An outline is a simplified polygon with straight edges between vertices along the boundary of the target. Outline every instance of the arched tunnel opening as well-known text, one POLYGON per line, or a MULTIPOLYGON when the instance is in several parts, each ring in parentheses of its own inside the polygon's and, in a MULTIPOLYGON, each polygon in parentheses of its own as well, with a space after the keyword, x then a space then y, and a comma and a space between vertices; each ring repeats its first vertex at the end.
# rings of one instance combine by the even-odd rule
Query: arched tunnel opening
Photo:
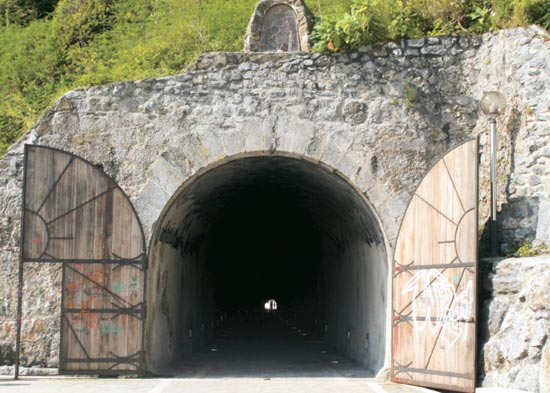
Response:
POLYGON ((228 358, 218 354, 218 361, 234 362, 246 354, 263 358, 276 355, 278 364, 305 352, 308 345, 320 342, 355 360, 371 373, 377 373, 384 365, 386 342, 386 321, 388 261, 382 232, 379 223, 364 197, 345 179, 324 165, 293 157, 264 154, 232 159, 205 169, 182 185, 168 203, 154 228, 149 253, 148 305, 146 342, 148 367, 152 372, 164 373, 182 359, 192 358, 196 353, 234 351, 228 358), (265 307, 273 299, 277 310, 265 307), (261 345, 261 352, 254 352, 253 345, 261 345))

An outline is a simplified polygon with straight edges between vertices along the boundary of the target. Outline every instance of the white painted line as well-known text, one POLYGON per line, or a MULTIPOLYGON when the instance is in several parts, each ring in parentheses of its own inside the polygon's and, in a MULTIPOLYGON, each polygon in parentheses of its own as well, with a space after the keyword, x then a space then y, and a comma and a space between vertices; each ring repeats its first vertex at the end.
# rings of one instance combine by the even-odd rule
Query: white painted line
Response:
POLYGON ((426 393, 437 393, 436 391, 429 389, 417 386, 410 385, 406 385, 408 386, 415 390, 420 391, 426 393))
POLYGON ((476 393, 528 393, 528 392, 521 390, 517 390, 505 388, 476 388, 476 393))
POLYGON ((376 393, 388 393, 383 387, 378 384, 373 382, 368 382, 367 385, 376 393))
POLYGON ((172 382, 173 381, 169 379, 165 379, 161 381, 156 385, 153 388, 149 393, 162 393, 172 382))

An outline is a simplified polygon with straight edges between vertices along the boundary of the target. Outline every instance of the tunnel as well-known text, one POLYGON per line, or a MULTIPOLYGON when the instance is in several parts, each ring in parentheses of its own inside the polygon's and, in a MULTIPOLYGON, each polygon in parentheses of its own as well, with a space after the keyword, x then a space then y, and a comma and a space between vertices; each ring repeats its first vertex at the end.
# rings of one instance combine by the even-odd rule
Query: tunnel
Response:
MULTIPOLYGON (((375 374, 384 366, 386 346, 386 324, 388 260, 383 233, 373 210, 366 199, 347 179, 326 165, 290 155, 259 153, 225 160, 201 170, 183 184, 168 202, 153 229, 149 250, 146 334, 147 366, 151 372, 161 373, 176 362, 206 349, 227 323, 234 329, 247 329, 243 335, 249 337, 269 331, 272 335, 270 345, 279 346, 288 338, 283 332, 252 321, 267 317, 277 326, 314 335, 328 345, 375 374), (274 300, 278 310, 266 310, 263 306, 274 300)), ((247 339, 235 344, 237 353, 246 351, 247 339)), ((297 340, 291 346, 301 345, 297 340)))

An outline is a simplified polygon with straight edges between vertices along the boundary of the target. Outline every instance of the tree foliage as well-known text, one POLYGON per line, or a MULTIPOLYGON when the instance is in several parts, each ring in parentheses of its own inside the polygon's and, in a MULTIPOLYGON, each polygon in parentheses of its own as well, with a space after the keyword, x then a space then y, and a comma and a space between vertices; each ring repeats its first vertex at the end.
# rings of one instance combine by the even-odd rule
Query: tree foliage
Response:
POLYGON ((0 0, 0 13, 1 17, 0 22, 0 26, 13 24, 20 25, 27 25, 30 21, 42 18, 53 12, 58 0, 0 0))

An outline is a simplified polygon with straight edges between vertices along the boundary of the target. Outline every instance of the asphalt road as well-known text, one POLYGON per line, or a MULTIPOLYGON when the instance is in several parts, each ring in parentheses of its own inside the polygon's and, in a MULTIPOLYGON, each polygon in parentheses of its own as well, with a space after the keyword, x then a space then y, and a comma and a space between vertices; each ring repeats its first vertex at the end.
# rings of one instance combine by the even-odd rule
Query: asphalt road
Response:
POLYGON ((22 377, 18 382, 6 377, 0 377, 0 392, 19 393, 122 393, 126 392, 139 393, 258 393, 356 393, 394 393, 417 392, 424 389, 378 381, 373 378, 373 373, 347 357, 326 346, 320 338, 311 333, 280 320, 270 318, 257 320, 228 322, 218 333, 216 339, 200 351, 175 363, 162 374, 170 378, 112 378, 54 377, 22 377))

